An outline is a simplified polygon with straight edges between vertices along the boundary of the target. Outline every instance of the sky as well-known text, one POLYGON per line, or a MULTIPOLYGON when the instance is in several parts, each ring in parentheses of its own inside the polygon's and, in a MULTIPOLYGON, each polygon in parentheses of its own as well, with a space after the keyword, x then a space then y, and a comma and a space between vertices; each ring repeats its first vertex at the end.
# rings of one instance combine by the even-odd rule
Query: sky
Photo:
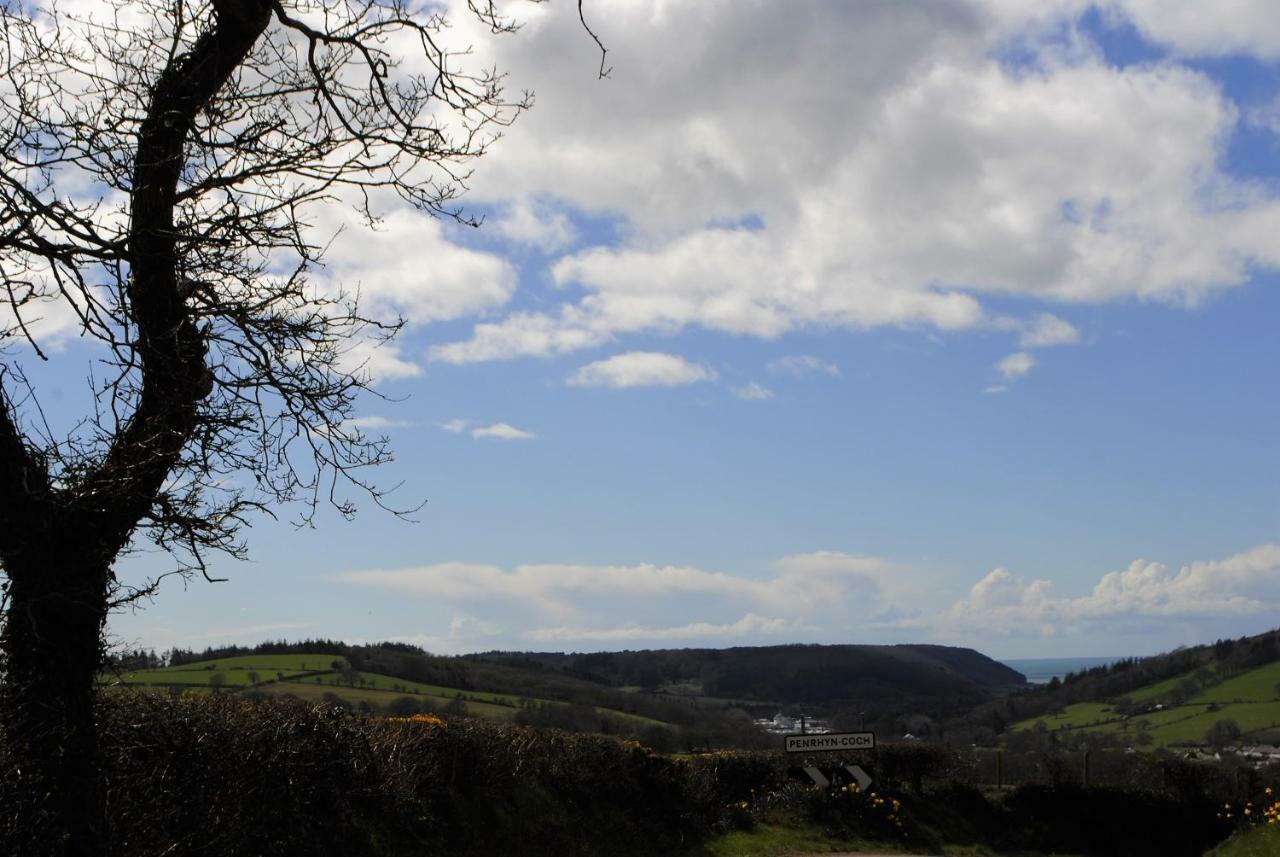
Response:
MULTIPOLYGON (((406 507, 426 502, 408 523, 370 506, 351 523, 323 514, 312 528, 258 519, 247 533, 251 561, 214 561, 221 584, 169 582, 151 605, 110 618, 114 641, 162 649, 309 637, 409 641, 441 654, 507 649, 587 651, 660 647, 917 642, 970 646, 997 657, 1142 655, 1280 626, 1280 21, 1268 0, 1233 0, 1208 13, 1197 0, 820 2, 588 0, 583 11, 608 50, 606 79, 573 2, 506 6, 524 27, 495 38, 453 4, 450 44, 472 47, 462 62, 505 70, 511 91, 532 90, 536 102, 476 166, 464 204, 485 223, 476 230, 389 205, 372 233, 339 205, 316 217, 316 230, 337 234, 321 277, 358 286, 374 305, 409 322, 395 343, 367 354, 386 399, 364 402, 359 424, 391 439, 397 459, 379 475, 406 507)), ((82 386, 86 354, 71 338, 56 353, 55 389, 82 386)), ((117 569, 127 581, 166 570, 164 556, 138 554, 117 569)))

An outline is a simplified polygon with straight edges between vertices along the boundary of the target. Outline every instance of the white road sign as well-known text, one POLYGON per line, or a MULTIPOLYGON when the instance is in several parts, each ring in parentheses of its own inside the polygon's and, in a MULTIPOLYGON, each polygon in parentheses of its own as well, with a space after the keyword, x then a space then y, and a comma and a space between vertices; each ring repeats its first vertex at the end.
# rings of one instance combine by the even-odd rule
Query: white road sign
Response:
POLYGON ((853 732, 845 733, 785 735, 785 751, 789 753, 806 752, 828 752, 832 751, 873 749, 875 745, 875 737, 873 732, 853 732))
POLYGON ((855 780, 860 790, 865 791, 870 786, 872 779, 859 765, 852 765, 850 766, 845 766, 845 768, 855 780))
POLYGON ((809 766, 802 769, 813 781, 818 788, 824 789, 830 786, 830 781, 818 768, 809 766))

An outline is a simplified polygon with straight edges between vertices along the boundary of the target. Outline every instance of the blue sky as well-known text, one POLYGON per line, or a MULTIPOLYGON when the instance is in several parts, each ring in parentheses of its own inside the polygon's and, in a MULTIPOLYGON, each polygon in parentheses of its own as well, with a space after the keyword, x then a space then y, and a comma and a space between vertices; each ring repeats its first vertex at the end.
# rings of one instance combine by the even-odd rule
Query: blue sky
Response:
MULTIPOLYGON (((321 277, 359 283, 379 306, 408 318, 406 334, 370 362, 392 402, 366 402, 365 426, 392 438, 398 460, 381 475, 407 504, 428 500, 411 525, 367 508, 353 524, 324 515, 313 530, 259 521, 248 534, 253 561, 214 566, 229 583, 168 586, 152 606, 110 620, 115 639, 159 648, 306 636, 409 640, 444 653, 502 648, 579 650, 815 642, 943 642, 1007 657, 1140 654, 1280 625, 1280 292, 1280 26, 1267 2, 1239 2, 1235 14, 1207 15, 1196 2, 794 4, 599 0, 586 6, 611 55, 612 77, 601 82, 573 3, 512 7, 527 26, 496 40, 460 17, 450 35, 536 93, 537 103, 477 167, 468 203, 487 220, 477 232, 387 207, 384 231, 341 236, 321 277)), ((71 340, 44 371, 47 383, 75 391, 89 355, 71 340)), ((120 568, 126 578, 164 571, 164 557, 138 555, 120 568)), ((319 231, 344 224, 336 208, 316 217, 319 231)))

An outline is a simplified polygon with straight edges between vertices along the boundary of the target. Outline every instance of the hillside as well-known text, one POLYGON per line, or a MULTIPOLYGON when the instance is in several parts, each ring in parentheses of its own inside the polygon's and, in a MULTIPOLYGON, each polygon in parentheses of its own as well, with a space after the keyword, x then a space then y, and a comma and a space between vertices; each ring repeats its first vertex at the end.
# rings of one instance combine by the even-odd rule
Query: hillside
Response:
POLYGON ((1152 748, 1174 746, 1280 742, 1280 651, 1276 647, 1276 631, 1261 636, 1199 648, 1193 652, 1164 656, 1153 668, 1140 662, 1119 673, 1122 678, 1146 672, 1158 674, 1176 663, 1183 671, 1137 687, 1130 680, 1117 681, 1115 675, 1103 673, 1084 685, 1095 696, 1087 701, 1065 702, 1081 695, 1079 687, 1071 689, 1069 683, 1045 696, 1060 703, 1017 720, 1009 730, 1015 742, 1036 735, 1060 742, 1115 743, 1152 748), (1270 662, 1258 663, 1270 653, 1270 662))
MULTIPOLYGON (((101 677, 100 685, 111 691, 131 689, 173 695, 236 695, 254 699, 290 697, 310 702, 325 702, 371 714, 402 715, 429 712, 464 715, 521 724, 633 737, 666 751, 687 750, 697 746, 760 747, 770 742, 744 713, 719 706, 690 708, 667 700, 630 694, 565 677, 524 676, 517 670, 486 666, 458 669, 453 659, 437 658, 393 644, 387 649, 330 644, 325 651, 239 653, 240 649, 210 650, 205 658, 187 653, 170 653, 171 663, 129 670, 121 663, 101 677), (451 684, 433 683, 432 678, 453 679, 451 684)), ((280 649, 288 644, 264 644, 264 648, 280 649)))
POLYGON ((367 711, 382 712, 453 706, 454 711, 530 724, 632 735, 666 749, 713 746, 766 747, 772 740, 751 724, 751 718, 784 712, 831 718, 837 727, 852 725, 895 730, 907 719, 918 721, 954 716, 1025 682, 1024 676, 972 650, 928 645, 868 646, 796 645, 719 650, 691 649, 582 654, 496 652, 445 658, 399 643, 352 646, 334 640, 267 643, 252 648, 229 647, 196 652, 173 650, 163 658, 141 651, 117 657, 112 681, 118 685, 255 695, 291 695, 306 699, 324 699, 367 711))
MULTIPOLYGON (((564 701, 481 691, 473 688, 446 687, 355 669, 349 659, 324 653, 303 653, 293 654, 257 654, 193 661, 179 665, 122 672, 103 678, 105 687, 131 687, 152 690, 254 694, 291 696, 310 701, 328 701, 369 712, 405 714, 449 708, 457 713, 502 720, 515 719, 517 712, 570 705, 564 701)), ((603 707, 591 707, 600 717, 649 726, 666 726, 661 720, 603 707)))
POLYGON ((708 702, 731 700, 757 709, 788 708, 828 715, 854 710, 869 717, 927 714, 936 716, 976 705, 999 692, 1026 684, 1023 675, 973 650, 933 645, 790 645, 786 646, 634 651, 584 654, 493 652, 463 657, 465 661, 554 673, 617 688, 630 688, 641 694, 691 698, 708 702))

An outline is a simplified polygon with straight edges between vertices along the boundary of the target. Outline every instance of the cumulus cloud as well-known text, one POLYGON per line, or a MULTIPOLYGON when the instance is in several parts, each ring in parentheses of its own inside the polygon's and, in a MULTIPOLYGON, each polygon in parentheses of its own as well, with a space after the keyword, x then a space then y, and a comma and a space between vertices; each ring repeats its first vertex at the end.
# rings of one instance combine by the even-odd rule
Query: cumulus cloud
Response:
POLYGON ((1266 544, 1221 560, 1194 562, 1175 572, 1162 563, 1137 560, 1124 569, 1104 574, 1088 594, 1077 597, 1059 596, 1050 580, 1037 579, 1030 582, 1008 570, 998 567, 972 586, 967 596, 937 618, 922 622, 944 631, 1012 635, 1047 636, 1088 633, 1095 630, 1119 633, 1149 626, 1153 621, 1231 619, 1280 615, 1280 544, 1266 544))
POLYGON ((439 423, 439 427, 446 432, 455 433, 460 433, 464 431, 470 423, 467 419, 454 418, 449 420, 439 423))
POLYGON ((494 439, 506 441, 532 439, 536 437, 534 433, 517 428, 505 422, 498 422, 493 424, 472 429, 470 433, 473 438, 482 439, 494 439))
MULTIPOLYGON (((551 265, 553 306, 482 322, 467 339, 434 348, 433 359, 455 362, 563 354, 631 334, 699 328, 771 339, 794 330, 902 326, 957 330, 986 328, 985 296, 1021 296, 1047 303, 1094 303, 1138 299, 1190 306, 1248 281, 1254 269, 1280 266, 1280 250, 1270 238, 1280 226, 1280 203, 1273 192, 1222 172, 1239 111, 1209 76, 1174 60, 1115 68, 1086 44, 1073 51, 1041 35, 1067 28, 1088 6, 1082 2, 1025 3, 985 0, 904 7, 786 6, 709 1, 698 14, 619 1, 604 4, 598 17, 615 66, 607 94, 581 71, 593 62, 572 9, 533 8, 520 38, 492 42, 477 31, 478 62, 492 62, 539 93, 539 104, 475 175, 475 193, 494 202, 555 198, 576 209, 617 219, 619 243, 586 242, 551 265), (1026 46, 1033 58, 1015 66, 996 58, 1010 41, 1026 46), (745 53, 759 59, 747 67, 734 60, 745 53)), ((1164 43, 1191 45, 1195 3, 1180 4, 1162 21, 1153 2, 1114 0, 1109 6, 1164 43)), ((1216 15, 1219 45, 1272 42, 1268 27, 1244 27, 1245 16, 1216 15)), ((1070 324, 1043 318, 1021 333, 1023 349, 1078 341, 1070 324)))
POLYGON ((1081 338, 1080 331, 1068 322, 1050 313, 1041 313, 1023 327, 1019 342, 1021 348, 1039 348, 1078 344, 1081 338))
POLYGON ((567 383, 574 386, 601 387, 616 389, 644 386, 661 386, 670 387, 715 380, 718 376, 714 370, 703 365, 691 363, 678 356, 659 352, 629 352, 581 366, 569 378, 567 383))
POLYGON ((508 204, 493 224, 495 229, 507 239, 535 247, 547 253, 559 250, 574 242, 577 236, 576 231, 565 212, 554 209, 546 200, 537 202, 521 197, 508 204))
POLYGON ((311 274, 312 281, 331 291, 359 292, 366 309, 379 315, 401 316, 413 324, 425 324, 471 316, 503 306, 515 290, 515 268, 496 255, 462 247, 452 242, 439 219, 405 208, 389 208, 372 228, 364 222, 355 208, 345 204, 317 207, 314 227, 319 234, 334 236, 325 255, 325 265, 311 274))
POLYGON ((822 640, 928 638, 951 642, 968 639, 984 646, 1008 638, 1083 638, 1100 635, 1162 634, 1172 626, 1200 629, 1188 638, 1210 638, 1247 622, 1264 622, 1280 613, 1280 544, 1265 544, 1223 559, 1190 563, 1176 571, 1159 562, 1137 560, 1122 569, 1100 575, 1091 589, 1083 594, 1064 594, 1048 579, 1027 579, 1013 570, 997 567, 980 579, 955 603, 929 603, 934 586, 910 590, 911 570, 879 558, 829 550, 783 556, 763 575, 733 573, 683 565, 601 565, 562 563, 522 564, 507 568, 490 564, 450 562, 403 568, 348 571, 336 576, 344 584, 388 590, 419 597, 471 618, 466 628, 543 642, 598 642, 760 639, 822 640))
POLYGON ((581 312, 572 307, 566 307, 556 316, 534 313, 515 313, 498 322, 487 322, 475 325, 471 339, 463 341, 433 345, 428 352, 429 360, 453 364, 464 364, 496 360, 505 360, 523 356, 546 357, 573 352, 601 344, 611 337, 607 331, 593 328, 581 312))
POLYGON ((1016 352, 1005 357, 998 361, 995 367, 1002 377, 1008 380, 1025 376, 1036 364, 1035 358, 1027 352, 1016 352))
POLYGON ((1193 0, 1111 0, 1102 6, 1118 16, 1129 20, 1148 39, 1170 47, 1180 54, 1192 56, 1218 56, 1239 53, 1250 54, 1266 60, 1280 59, 1280 22, 1276 19, 1275 6, 1268 0, 1234 0, 1218 14, 1205 14, 1206 6, 1193 0))
POLYGON ((400 344, 394 341, 375 342, 366 340, 352 342, 344 351, 342 357, 342 366, 348 371, 363 374, 377 380, 391 380, 419 376, 422 372, 421 366, 402 355, 400 344))
MULTIPOLYGON (((0 300, 0 348, 14 342, 25 348, 32 341, 36 342, 42 350, 60 352, 81 326, 80 318, 77 314, 77 307, 83 309, 84 299, 77 300, 75 306, 57 294, 54 277, 38 277, 51 295, 41 298, 33 297, 15 309, 15 303, 7 298, 0 300)), ((31 259, 30 264, 37 269, 41 268, 39 260, 31 259)))
POLYGON ((772 575, 756 577, 706 570, 691 566, 640 564, 636 565, 522 564, 509 570, 495 565, 451 562, 405 568, 350 571, 339 574, 336 579, 344 583, 390 589, 439 601, 490 604, 507 601, 548 616, 563 618, 583 614, 618 617, 605 627, 620 628, 627 622, 649 628, 669 627, 659 623, 685 611, 704 611, 704 615, 689 619, 691 623, 725 624, 725 620, 711 621, 705 614, 733 610, 779 617, 788 621, 818 627, 822 621, 841 628, 853 616, 871 617, 888 606, 888 599, 897 584, 893 566, 882 559, 829 551, 787 556, 775 561, 772 575), (642 624, 636 617, 648 614, 656 621, 642 624))
POLYGON ((755 381, 751 381, 747 384, 739 387, 732 388, 731 393, 736 397, 748 401, 760 401, 767 400, 774 397, 774 392, 755 381))

